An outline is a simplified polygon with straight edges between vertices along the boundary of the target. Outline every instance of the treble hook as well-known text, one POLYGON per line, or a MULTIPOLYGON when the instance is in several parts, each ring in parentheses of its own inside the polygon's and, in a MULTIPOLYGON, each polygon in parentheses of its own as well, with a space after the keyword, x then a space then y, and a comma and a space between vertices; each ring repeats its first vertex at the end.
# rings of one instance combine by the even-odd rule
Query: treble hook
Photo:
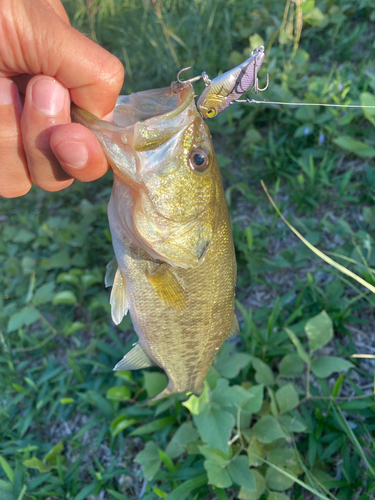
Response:
POLYGON ((180 79, 180 74, 185 71, 186 71, 192 68, 191 67, 187 67, 182 69, 177 73, 177 82, 181 84, 182 83, 192 83, 197 81, 201 79, 203 79, 204 83, 206 87, 211 84, 211 81, 206 73, 207 72, 202 72, 202 74, 200 75, 187 80, 184 80, 180 79))

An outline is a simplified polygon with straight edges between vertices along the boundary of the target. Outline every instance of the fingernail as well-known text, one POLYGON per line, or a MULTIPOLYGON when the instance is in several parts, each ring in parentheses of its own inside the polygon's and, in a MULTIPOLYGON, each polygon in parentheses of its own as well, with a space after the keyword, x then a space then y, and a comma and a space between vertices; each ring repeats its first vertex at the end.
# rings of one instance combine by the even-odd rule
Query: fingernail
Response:
POLYGON ((6 78, 0 78, 0 104, 2 105, 6 105, 13 104, 14 100, 14 90, 11 89, 15 85, 14 82, 6 78))
POLYGON ((36 109, 47 116, 54 116, 59 114, 63 110, 65 99, 66 90, 57 81, 50 78, 43 77, 33 83, 31 91, 32 97, 32 101, 36 109))
POLYGON ((54 148, 54 152, 59 162, 71 167, 76 168, 82 168, 86 165, 89 155, 88 149, 84 143, 75 141, 64 141, 54 148))

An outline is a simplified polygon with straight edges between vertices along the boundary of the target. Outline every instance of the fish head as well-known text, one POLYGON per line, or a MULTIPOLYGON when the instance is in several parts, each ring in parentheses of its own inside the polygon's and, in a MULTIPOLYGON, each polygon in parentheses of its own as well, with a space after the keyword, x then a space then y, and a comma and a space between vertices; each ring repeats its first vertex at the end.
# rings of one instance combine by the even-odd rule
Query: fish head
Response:
POLYGON ((89 127, 99 139, 114 173, 114 185, 111 201, 117 224, 132 242, 147 252, 149 256, 179 267, 192 268, 199 266, 204 259, 210 245, 218 218, 218 202, 221 186, 220 175, 208 129, 196 108, 192 84, 184 84, 120 97, 114 112, 114 123, 108 123, 92 117, 88 120, 87 113, 74 109, 73 118, 89 127))

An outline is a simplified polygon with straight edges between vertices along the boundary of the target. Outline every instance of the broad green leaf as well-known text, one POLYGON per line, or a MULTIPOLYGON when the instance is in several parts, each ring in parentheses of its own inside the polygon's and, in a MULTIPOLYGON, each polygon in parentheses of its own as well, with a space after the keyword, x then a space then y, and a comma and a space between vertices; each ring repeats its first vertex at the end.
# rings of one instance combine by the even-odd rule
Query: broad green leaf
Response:
POLYGON ((34 458, 28 459, 23 461, 23 465, 24 465, 29 468, 33 468, 36 469, 40 472, 49 472, 52 468, 52 466, 44 463, 44 462, 40 460, 36 457, 32 457, 34 458))
POLYGON ((7 329, 9 333, 10 332, 17 330, 23 326, 28 326, 36 322, 40 318, 40 314, 38 310, 31 306, 27 306, 22 309, 18 312, 12 315, 9 321, 7 329))
POLYGON ((299 355, 295 353, 291 353, 284 356, 281 361, 280 366, 280 376, 285 377, 291 378, 293 377, 297 377, 302 374, 304 368, 304 364, 302 360, 299 355))
POLYGON ((307 335, 309 343, 310 351, 313 352, 319 349, 324 346, 330 342, 333 336, 333 326, 332 321, 326 312, 327 311, 322 311, 321 313, 307 321, 305 327, 305 331, 307 335))
POLYGON ((316 7, 314 7, 309 13, 303 16, 303 20, 307 22, 309 24, 313 26, 318 26, 325 22, 326 18, 326 17, 320 9, 316 7))
POLYGON ((375 156, 375 149, 363 142, 353 139, 349 136, 340 136, 333 140, 333 142, 340 147, 351 152, 352 152, 360 157, 365 158, 371 158, 375 156))
POLYGON ((204 388, 200 396, 191 395, 187 401, 181 404, 186 407, 190 412, 190 413, 194 415, 198 415, 205 410, 208 404, 209 400, 209 388, 207 383, 205 380, 204 384, 204 388))
POLYGON ((226 452, 228 449, 228 442, 230 438, 231 432, 235 424, 235 417, 227 411, 219 410, 215 408, 208 406, 203 412, 198 415, 193 415, 194 422, 203 441, 207 444, 215 447, 226 452))
POLYGON ((255 357, 252 358, 252 363, 255 370, 256 371, 255 378, 258 384, 271 385, 273 385, 274 381, 274 376, 272 371, 270 367, 260 359, 255 357))
POLYGON ((16 235, 13 239, 13 242, 18 243, 28 243, 34 239, 36 238, 36 234, 33 233, 26 229, 21 228, 17 231, 16 235))
POLYGON ((135 419, 127 419, 125 418, 114 425, 113 428, 111 423, 111 431, 113 436, 115 436, 124 430, 133 425, 138 421, 135 419))
MULTIPOLYGON (((268 467, 266 474, 266 483, 268 488, 272 490, 281 491, 288 489, 293 485, 294 481, 293 477, 289 477, 295 475, 288 470, 288 475, 285 475, 272 467, 268 467)), ((278 465, 279 468, 283 469, 282 465, 278 465)))
POLYGON ((159 469, 161 464, 161 459, 159 453, 159 448, 155 442, 151 441, 146 444, 144 449, 135 457, 134 461, 142 465, 143 467, 143 475, 148 481, 152 480, 159 469))
POLYGON ((75 295, 72 291, 67 290, 56 293, 52 301, 54 305, 62 304, 67 305, 75 305, 78 301, 77 297, 75 295))
POLYGON ((321 378, 325 378, 329 377, 332 373, 346 371, 353 367, 354 365, 348 361, 335 356, 323 356, 313 359, 311 365, 311 369, 315 376, 321 378))
POLYGON ((375 97, 373 94, 366 92, 360 94, 360 96, 362 108, 364 115, 374 126, 375 124, 375 108, 367 108, 364 106, 375 106, 375 97))
POLYGON ((11 483, 15 482, 14 481, 14 473, 6 459, 4 457, 0 456, 0 464, 6 475, 11 483))
POLYGON ((276 400, 281 413, 287 412, 295 408, 299 405, 299 399, 298 394, 293 384, 287 384, 282 387, 276 391, 276 400))
POLYGON ((13 498, 14 498, 12 494, 8 497, 5 496, 5 492, 12 492, 13 490, 13 484, 2 480, 0 478, 0 491, 5 497, 5 499, 4 500, 13 500, 13 498))
POLYGON ((264 41, 262 37, 259 34, 255 33, 255 34, 249 37, 250 44, 250 48, 253 49, 257 48, 260 45, 264 45, 264 41))
POLYGON ((252 472, 249 467, 248 460, 248 456, 240 455, 231 460, 227 467, 228 472, 231 478, 234 483, 249 490, 256 491, 254 477, 252 472))
POLYGON ((214 390, 212 391, 211 396, 211 401, 219 404, 224 407, 233 407, 237 408, 242 403, 249 399, 254 397, 248 393, 248 391, 240 386, 237 385, 233 386, 229 386, 229 383, 227 379, 219 379, 214 390))
POLYGON ((213 446, 207 445, 202 445, 198 447, 200 452, 207 460, 210 460, 215 461, 221 464, 225 464, 225 466, 228 464, 231 457, 231 449, 229 449, 227 453, 213 446))
POLYGON ((108 390, 106 394, 106 398, 110 400, 119 401, 128 401, 131 397, 131 393, 129 389, 123 386, 121 387, 113 387, 108 390))
POLYGON ((244 353, 240 352, 224 357, 220 358, 217 363, 217 369, 222 377, 230 379, 236 377, 243 368, 249 364, 251 360, 251 355, 244 353))
POLYGON ((232 481, 226 469, 225 468, 225 464, 222 464, 216 461, 210 460, 204 460, 204 467, 207 472, 208 479, 208 483, 219 488, 228 488, 232 485, 232 481))
POLYGON ((297 418, 296 416, 285 415, 281 415, 278 417, 278 421, 282 428, 285 429, 290 432, 303 432, 305 431, 307 427, 305 423, 299 419, 302 417, 297 418))
POLYGON ((170 458, 175 458, 179 456, 186 451, 186 445, 189 443, 198 439, 198 433, 194 427, 190 424, 184 422, 178 429, 169 443, 166 448, 166 452, 170 458))
POLYGON ((265 451, 263 443, 262 445, 253 435, 249 444, 247 452, 248 452, 248 460, 249 466, 259 467, 263 463, 261 458, 265 455, 265 451))
POLYGON ((302 471, 299 465, 295 450, 291 448, 279 448, 271 451, 268 455, 268 461, 276 466, 279 470, 271 466, 268 469, 266 473, 266 479, 267 487, 271 490, 282 491, 291 487, 294 482, 294 480, 302 471))
POLYGON ((242 410, 249 413, 257 413, 261 408, 263 403, 264 391, 264 384, 260 384, 254 386, 247 390, 247 392, 251 397, 243 402, 241 406, 242 410))
POLYGON ((146 390, 148 398, 152 398, 156 396, 162 392, 166 388, 168 381, 166 375, 162 373, 145 371, 144 374, 144 387, 146 390))
POLYGON ((50 302, 52 299, 52 294, 56 285, 52 282, 43 285, 35 291, 34 296, 32 300, 33 305, 37 306, 44 303, 50 302))
POLYGON ((77 332, 78 331, 85 329, 86 325, 82 322, 78 321, 77 322, 73 322, 73 323, 69 325, 68 323, 66 326, 66 330, 64 327, 64 334, 67 335, 67 336, 77 332))
POLYGON ((266 415, 256 422, 252 429, 254 435, 260 442, 265 443, 270 443, 278 439, 287 437, 283 431, 274 417, 270 415, 266 415))
POLYGON ((259 471, 255 469, 250 469, 254 477, 255 487, 255 491, 251 490, 241 487, 238 497, 241 500, 259 500, 266 488, 266 484, 265 480, 263 476, 259 471))

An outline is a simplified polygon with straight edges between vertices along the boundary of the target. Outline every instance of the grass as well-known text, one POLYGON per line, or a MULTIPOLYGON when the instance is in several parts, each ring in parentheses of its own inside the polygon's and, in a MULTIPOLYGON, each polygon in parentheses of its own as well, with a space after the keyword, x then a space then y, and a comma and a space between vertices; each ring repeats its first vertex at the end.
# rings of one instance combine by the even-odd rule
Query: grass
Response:
MULTIPOLYGON (((273 500, 323 498, 346 500, 375 498, 374 448, 374 298, 372 292, 317 258, 282 222, 259 185, 262 178, 282 214, 308 242, 374 287, 375 173, 374 115, 370 110, 253 105, 235 105, 210 122, 231 214, 238 266, 237 306, 241 332, 221 349, 210 371, 202 397, 185 400, 177 396, 148 407, 143 401, 157 394, 167 381, 159 369, 112 373, 112 367, 137 339, 128 318, 116 328, 109 319, 109 292, 103 288, 105 266, 113 255, 105 210, 111 190, 111 174, 89 185, 77 184, 60 193, 46 193, 36 189, 20 200, 1 200, 0 279, 0 496, 1 500, 42 499, 218 499, 273 500)), ((181 67, 192 65, 192 75, 205 71, 212 77, 244 60, 252 47, 264 41, 267 55, 260 74, 260 86, 270 72, 270 87, 258 99, 281 101, 372 104, 375 100, 375 78, 369 62, 375 57, 372 30, 375 8, 370 0, 283 2, 234 0, 154 1, 83 0, 65 3, 74 25, 121 58, 127 72, 123 93, 168 85, 181 67)))

